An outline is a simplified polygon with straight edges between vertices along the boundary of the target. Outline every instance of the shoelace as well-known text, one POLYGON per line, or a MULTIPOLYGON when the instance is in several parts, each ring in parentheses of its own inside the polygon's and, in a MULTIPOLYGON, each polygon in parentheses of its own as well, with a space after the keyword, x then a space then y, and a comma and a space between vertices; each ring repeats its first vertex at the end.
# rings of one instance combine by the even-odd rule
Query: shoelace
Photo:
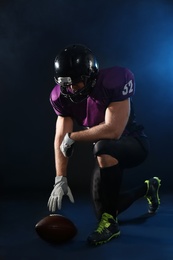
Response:
POLYGON ((99 224, 97 230, 96 228, 96 232, 101 233, 105 230, 104 229, 109 227, 110 225, 110 223, 108 221, 108 217, 104 215, 103 215, 101 220, 99 224))

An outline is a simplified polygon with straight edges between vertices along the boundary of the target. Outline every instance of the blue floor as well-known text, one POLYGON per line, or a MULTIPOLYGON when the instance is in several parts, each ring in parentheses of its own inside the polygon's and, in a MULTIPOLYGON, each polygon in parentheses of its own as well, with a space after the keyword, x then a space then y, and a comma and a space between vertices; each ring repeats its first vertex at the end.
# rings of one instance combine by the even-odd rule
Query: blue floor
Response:
POLYGON ((78 233, 74 239, 66 244, 59 246, 53 246, 41 240, 36 233, 34 228, 36 223, 42 218, 49 214, 46 205, 48 193, 40 194, 35 193, 32 198, 28 195, 23 195, 23 198, 19 196, 7 197, 2 197, 0 200, 1 207, 0 220, 0 260, 34 260, 55 259, 68 260, 73 259, 82 260, 86 259, 93 260, 97 259, 102 260, 153 260, 173 260, 173 227, 172 223, 173 217, 173 194, 161 194, 161 206, 159 211, 155 216, 149 217, 146 213, 147 205, 145 199, 141 199, 136 202, 127 210, 119 216, 119 221, 121 229, 121 235, 118 239, 114 239, 108 243, 97 247, 91 247, 87 245, 86 240, 87 236, 95 227, 97 222, 89 199, 84 196, 75 196, 75 204, 72 204, 65 200, 63 205, 64 209, 59 213, 69 218, 74 222, 78 229, 78 233))

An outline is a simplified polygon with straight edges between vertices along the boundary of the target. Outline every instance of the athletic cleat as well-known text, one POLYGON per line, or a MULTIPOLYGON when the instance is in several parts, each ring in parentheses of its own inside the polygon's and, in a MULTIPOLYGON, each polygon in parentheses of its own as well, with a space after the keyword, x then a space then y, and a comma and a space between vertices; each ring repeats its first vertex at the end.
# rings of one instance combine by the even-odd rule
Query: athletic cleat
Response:
POLYGON ((100 245, 105 243, 109 241, 113 238, 115 238, 119 236, 120 234, 120 232, 117 219, 115 220, 112 215, 111 215, 107 213, 103 213, 102 216, 101 221, 100 221, 97 229, 90 235, 89 236, 87 240, 90 245, 100 245))
POLYGON ((148 201, 149 206, 148 209, 148 213, 154 214, 158 209, 160 204, 159 191, 159 189, 161 185, 161 181, 158 177, 154 177, 150 179, 145 181, 145 182, 147 185, 147 191, 145 197, 148 201))

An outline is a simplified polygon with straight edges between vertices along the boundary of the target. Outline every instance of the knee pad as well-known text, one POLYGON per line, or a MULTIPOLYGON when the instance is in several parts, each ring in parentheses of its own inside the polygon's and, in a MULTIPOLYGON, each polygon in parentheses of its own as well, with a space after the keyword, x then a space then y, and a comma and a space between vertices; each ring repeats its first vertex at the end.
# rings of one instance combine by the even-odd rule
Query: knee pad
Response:
POLYGON ((103 155, 101 154, 106 154, 111 155, 111 153, 109 143, 110 140, 101 140, 97 142, 96 142, 94 146, 93 151, 94 156, 103 155))

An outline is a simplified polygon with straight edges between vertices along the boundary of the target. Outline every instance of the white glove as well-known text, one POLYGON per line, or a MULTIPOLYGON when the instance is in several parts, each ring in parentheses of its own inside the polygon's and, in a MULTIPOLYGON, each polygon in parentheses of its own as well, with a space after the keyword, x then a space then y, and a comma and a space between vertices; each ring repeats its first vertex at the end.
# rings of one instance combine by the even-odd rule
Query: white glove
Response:
POLYGON ((55 179, 55 183, 53 191, 52 191, 49 199, 48 202, 49 211, 55 212, 54 211, 56 210, 56 206, 59 210, 61 209, 62 199, 64 195, 67 195, 72 203, 74 203, 74 199, 72 194, 70 188, 68 187, 67 178, 62 176, 56 176, 55 179))
POLYGON ((60 146, 60 149, 63 154, 65 157, 69 157, 71 156, 73 152, 73 148, 74 148, 73 146, 75 142, 76 141, 72 140, 69 136, 69 133, 65 133, 67 134, 65 135, 63 140, 60 146))

